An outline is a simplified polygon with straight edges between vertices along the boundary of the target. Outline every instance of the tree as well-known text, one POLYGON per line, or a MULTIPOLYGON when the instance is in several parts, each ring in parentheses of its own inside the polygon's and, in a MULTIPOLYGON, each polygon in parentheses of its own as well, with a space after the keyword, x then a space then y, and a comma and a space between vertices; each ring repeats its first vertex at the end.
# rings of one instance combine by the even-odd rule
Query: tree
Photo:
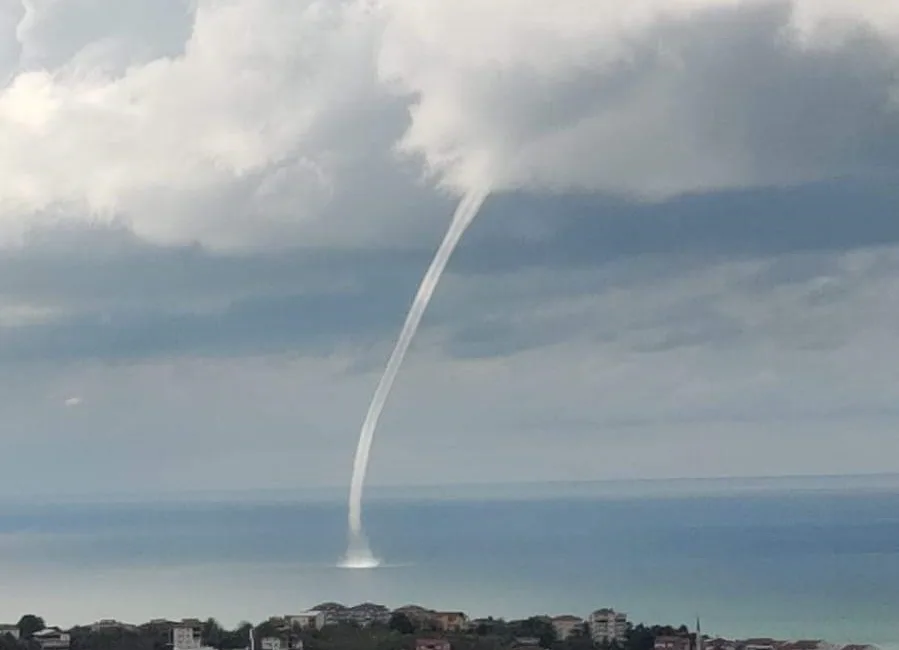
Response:
POLYGON ((629 628, 625 646, 626 650, 652 650, 654 646, 655 636, 653 630, 642 624, 638 624, 629 628))
POLYGON ((550 648, 554 645, 557 640, 557 635, 554 628, 551 625, 548 629, 544 629, 538 636, 540 643, 542 648, 550 648))
POLYGON ((567 639, 562 642, 562 647, 566 650, 596 650, 588 624, 585 623, 574 628, 571 635, 567 639))
POLYGON ((415 633, 416 629, 415 625, 407 615, 401 612, 393 614, 390 618, 388 626, 392 630, 404 635, 407 635, 415 633))
POLYGON ((209 618, 203 623, 201 635, 203 642, 207 645, 215 648, 220 647, 225 631, 215 618, 209 618))
POLYGON ((539 640, 541 647, 548 648, 552 646, 556 640, 556 633, 551 621, 543 617, 538 617, 534 616, 524 620, 514 622, 511 632, 515 636, 533 637, 539 640))
POLYGON ((17 624, 20 634, 23 639, 31 639, 35 633, 45 628, 46 626, 44 619, 36 615, 31 614, 27 614, 22 616, 17 624))
POLYGON ((7 634, 0 635, 0 650, 20 650, 21 646, 17 641, 12 635, 7 633, 7 634))
POLYGON ((251 623, 244 621, 239 624, 238 627, 227 635, 228 638, 223 643, 222 648, 235 648, 240 649, 249 647, 250 632, 253 627, 251 623))
POLYGON ((269 620, 261 623, 255 628, 255 636, 257 641, 265 637, 277 636, 281 630, 275 622, 269 620))

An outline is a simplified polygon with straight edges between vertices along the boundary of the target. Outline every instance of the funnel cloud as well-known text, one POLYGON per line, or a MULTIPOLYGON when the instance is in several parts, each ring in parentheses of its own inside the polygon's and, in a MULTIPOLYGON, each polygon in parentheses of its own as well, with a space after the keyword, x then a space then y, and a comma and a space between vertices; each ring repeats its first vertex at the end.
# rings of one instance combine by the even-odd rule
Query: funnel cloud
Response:
POLYGON ((401 365, 442 274, 461 237, 480 209, 489 194, 486 189, 470 190, 461 200, 453 216, 446 234, 421 282, 405 320, 396 344, 378 384, 362 425, 354 461, 348 503, 348 518, 349 540, 347 554, 341 565, 350 568, 370 568, 378 566, 379 562, 372 553, 365 537, 362 524, 362 494, 375 430, 380 416, 401 365))

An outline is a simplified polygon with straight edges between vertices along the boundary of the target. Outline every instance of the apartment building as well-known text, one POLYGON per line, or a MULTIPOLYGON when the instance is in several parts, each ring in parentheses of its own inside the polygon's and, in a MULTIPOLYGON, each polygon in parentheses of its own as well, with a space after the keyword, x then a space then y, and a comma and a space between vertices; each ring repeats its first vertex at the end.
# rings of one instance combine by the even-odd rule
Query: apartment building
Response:
POLYGON ((627 629, 627 617, 625 613, 617 612, 610 608, 603 608, 593 612, 588 619, 588 623, 591 637, 595 643, 604 644, 616 643, 622 644, 626 641, 627 629))

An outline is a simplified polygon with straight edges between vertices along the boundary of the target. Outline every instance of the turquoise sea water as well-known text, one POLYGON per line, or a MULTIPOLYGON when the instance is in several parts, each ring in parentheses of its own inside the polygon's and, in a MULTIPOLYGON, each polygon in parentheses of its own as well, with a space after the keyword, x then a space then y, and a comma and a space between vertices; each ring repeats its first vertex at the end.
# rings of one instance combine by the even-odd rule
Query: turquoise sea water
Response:
POLYGON ((108 503, 7 503, 0 505, 0 607, 6 620, 32 610, 62 625, 113 617, 137 622, 159 616, 216 616, 228 624, 298 611, 326 599, 351 603, 372 600, 395 606, 412 602, 469 611, 472 615, 584 614, 603 605, 620 608, 639 621, 682 623, 701 615, 705 632, 735 636, 773 636, 893 644, 899 643, 899 488, 841 489, 839 485, 799 491, 786 483, 721 491, 711 484, 697 491, 662 487, 642 491, 514 490, 479 496, 463 491, 397 492, 369 503, 365 515, 373 548, 389 565, 373 571, 348 571, 334 566, 345 544, 345 511, 343 501, 320 498, 311 500, 244 498, 108 503))

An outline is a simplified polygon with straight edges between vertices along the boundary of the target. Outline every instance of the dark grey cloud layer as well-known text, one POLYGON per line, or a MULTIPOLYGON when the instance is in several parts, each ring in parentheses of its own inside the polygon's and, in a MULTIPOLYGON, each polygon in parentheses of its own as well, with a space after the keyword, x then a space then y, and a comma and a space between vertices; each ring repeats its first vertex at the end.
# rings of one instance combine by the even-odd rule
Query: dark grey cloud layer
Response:
MULTIPOLYGON (((209 252, 198 246, 168 247, 148 245, 121 230, 56 230, 35 234, 24 248, 0 253, 0 295, 13 302, 29 301, 61 311, 44 322, 0 329, 0 356, 8 360, 126 358, 179 354, 236 355, 283 352, 326 354, 341 346, 369 347, 393 337, 443 226, 437 217, 413 246, 366 249, 304 249, 236 255, 209 252)), ((764 268, 737 281, 734 288, 758 293, 837 272, 839 253, 899 243, 899 193, 884 184, 835 183, 780 190, 734 192, 687 197, 662 204, 628 204, 585 195, 546 197, 516 194, 493 197, 467 235, 451 265, 449 283, 456 277, 463 292, 441 287, 425 325, 448 329, 447 350, 459 356, 492 356, 563 339, 584 323, 556 324, 544 331, 528 321, 528 311, 560 301, 643 285, 729 260, 765 260, 764 268), (547 281, 514 282, 514 275, 546 273, 547 281)), ((741 332, 740 325, 710 309, 708 297, 679 304, 661 315, 670 331, 660 346, 724 342, 741 332)), ((809 297, 810 301, 834 300, 847 290, 834 284, 809 297)))
POLYGON ((685 196, 660 203, 638 204, 587 195, 548 196, 532 195, 497 196, 485 209, 456 258, 457 268, 514 269, 519 265, 588 266, 640 255, 683 253, 714 258, 733 256, 769 256, 787 253, 849 250, 859 247, 886 245, 899 242, 899 176, 880 181, 830 181, 789 188, 708 193, 685 196), (481 240, 492 248, 489 255, 479 245, 481 240), (538 232, 540 237, 527 237, 527 232, 538 232))

